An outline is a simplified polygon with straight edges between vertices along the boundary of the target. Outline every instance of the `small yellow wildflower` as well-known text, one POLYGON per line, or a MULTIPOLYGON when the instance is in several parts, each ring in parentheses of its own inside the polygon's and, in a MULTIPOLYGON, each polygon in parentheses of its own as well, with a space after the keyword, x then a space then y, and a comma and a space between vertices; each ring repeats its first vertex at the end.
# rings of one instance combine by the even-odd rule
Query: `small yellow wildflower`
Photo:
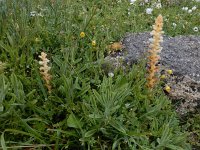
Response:
POLYGON ((165 91, 169 93, 171 91, 171 87, 167 85, 166 85, 164 89, 165 91))
POLYGON ((42 40, 39 38, 35 38, 35 42, 38 43, 42 40))
POLYGON ((92 40, 92 46, 96 46, 96 40, 92 40))
POLYGON ((81 32, 80 35, 81 38, 84 38, 85 36, 85 32, 81 32))
POLYGON ((167 72, 170 76, 173 72, 172 70, 167 70, 167 72))
POLYGON ((165 79, 166 77, 166 75, 161 75, 160 77, 161 79, 165 79))

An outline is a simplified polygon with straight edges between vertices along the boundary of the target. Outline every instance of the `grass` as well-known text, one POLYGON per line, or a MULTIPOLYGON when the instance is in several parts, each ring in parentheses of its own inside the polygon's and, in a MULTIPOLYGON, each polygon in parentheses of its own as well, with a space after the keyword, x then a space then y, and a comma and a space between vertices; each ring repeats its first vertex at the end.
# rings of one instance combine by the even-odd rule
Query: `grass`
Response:
POLYGON ((139 1, 131 5, 129 1, 97 0, 36 0, 32 1, 26 0, 14 0, 10 1, 0 0, 0 7, 0 119, 1 146, 3 150, 9 149, 23 149, 27 148, 46 149, 139 149, 143 150, 156 149, 160 150, 169 149, 191 149, 190 145, 199 146, 200 135, 199 128, 199 114, 189 115, 186 120, 181 120, 176 113, 170 101, 163 92, 159 85, 151 94, 154 96, 149 97, 149 92, 145 85, 146 81, 146 71, 144 62, 135 65, 125 73, 121 70, 115 70, 114 77, 109 77, 102 67, 103 61, 108 52, 107 46, 112 42, 118 41, 128 32, 138 32, 151 31, 154 20, 160 13, 164 18, 164 33, 172 36, 181 35, 199 35, 199 31, 193 31, 194 27, 200 28, 199 15, 200 2, 182 1, 180 5, 170 4, 167 1, 163 0, 161 9, 154 9, 152 14, 146 14, 145 9, 151 7, 152 3, 146 3, 140 6, 139 1), (51 83, 52 89, 51 93, 48 92, 42 77, 40 73, 39 56, 41 52, 45 52, 50 62, 48 63, 51 67, 50 73, 52 77, 51 83), (190 8, 197 5, 197 9, 191 13, 181 10, 186 6, 190 8), (86 33, 84 37, 79 35, 82 32, 86 33), (92 41, 97 41, 95 45, 92 41), (175 23, 176 27, 172 25, 175 23))

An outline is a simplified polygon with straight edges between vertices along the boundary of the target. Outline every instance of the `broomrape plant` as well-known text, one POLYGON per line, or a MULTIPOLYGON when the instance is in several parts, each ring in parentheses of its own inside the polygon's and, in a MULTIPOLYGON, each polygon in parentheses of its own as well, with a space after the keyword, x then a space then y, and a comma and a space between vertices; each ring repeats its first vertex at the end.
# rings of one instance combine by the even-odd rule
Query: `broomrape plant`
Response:
POLYGON ((164 32, 162 31, 163 23, 163 19, 162 15, 160 15, 156 18, 155 23, 155 25, 153 25, 153 32, 152 30, 151 35, 154 37, 148 40, 151 42, 150 47, 148 59, 149 60, 148 65, 149 65, 148 72, 149 73, 147 79, 147 85, 149 89, 151 89, 155 86, 158 79, 156 75, 157 72, 158 74, 159 69, 157 65, 158 65, 158 61, 160 58, 159 54, 161 51, 162 47, 160 45, 161 42, 163 42, 163 38, 162 35, 164 32))
POLYGON ((38 57, 42 60, 38 62, 40 63, 39 64, 42 66, 38 69, 40 69, 40 72, 45 82, 45 86, 47 87, 49 93, 51 93, 51 90, 52 88, 50 83, 51 79, 51 74, 50 76, 49 72, 51 68, 51 67, 48 66, 48 64, 49 60, 46 58, 47 54, 43 52, 40 53, 42 54, 38 57))
MULTIPOLYGON (((144 5, 140 5, 140 1, 115 1, 111 0, 93 1, 54 0, 48 1, 44 0, 36 1, 18 0, 12 1, 0 0, 0 62, 6 62, 6 69, 4 63, 0 63, 0 142, 2 150, 11 149, 49 149, 90 150, 94 149, 131 150, 191 150, 187 140, 187 131, 181 130, 180 121, 171 104, 158 83, 158 64, 161 47, 163 29, 170 35, 180 34, 199 33, 196 28, 192 31, 191 27, 199 27, 196 21, 199 5, 195 3, 196 8, 189 17, 185 17, 181 8, 189 5, 183 4, 173 12, 174 7, 166 7, 167 1, 162 1, 162 8, 158 9, 154 8, 149 14, 145 13, 146 8, 150 7, 152 1, 145 1, 144 5), (108 55, 114 56, 121 53, 125 47, 117 41, 128 32, 139 32, 149 30, 154 18, 160 12, 166 19, 166 28, 162 29, 164 19, 160 14, 157 18, 153 27, 151 43, 147 60, 149 67, 147 73, 145 60, 124 69, 108 70, 104 65, 104 58, 108 55), (30 15, 33 10, 42 13, 43 17, 37 17, 35 11, 30 15), (47 54, 52 54, 51 67, 47 54), (155 93, 149 101, 149 93, 155 93), (178 25, 171 29, 172 22, 178 25), (191 26, 186 26, 185 21, 190 22, 191 26), (181 28, 183 22, 186 28, 181 28), (39 53, 39 68, 37 62, 39 53), (45 52, 38 53, 44 48, 45 52), (178 15, 172 12, 183 13, 178 15), (41 79, 45 82, 43 87, 41 79), (47 88, 47 95, 44 88, 47 88)), ((198 120, 195 127, 191 119, 187 125, 198 133, 198 120)))

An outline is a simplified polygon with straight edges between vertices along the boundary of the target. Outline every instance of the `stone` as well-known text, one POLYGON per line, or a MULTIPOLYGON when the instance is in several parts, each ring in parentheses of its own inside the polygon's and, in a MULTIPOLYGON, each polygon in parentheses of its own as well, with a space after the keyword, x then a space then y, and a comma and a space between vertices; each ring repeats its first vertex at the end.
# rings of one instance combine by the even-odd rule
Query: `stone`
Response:
MULTIPOLYGON (((192 35, 188 36, 181 36, 183 35, 172 37, 164 35, 163 38, 163 42, 161 45, 163 48, 160 54, 161 59, 160 60, 160 64, 161 68, 165 69, 169 69, 173 70, 173 77, 166 79, 166 84, 170 86, 172 90, 168 94, 172 100, 180 100, 180 104, 177 108, 177 111, 182 114, 189 112, 194 110, 194 108, 200 106, 200 36, 196 36, 192 35)), ((149 47, 149 38, 151 38, 150 32, 145 32, 143 33, 130 33, 125 36, 121 41, 124 48, 122 52, 121 51, 114 54, 111 54, 104 59, 107 61, 112 62, 113 66, 118 67, 122 64, 124 68, 124 64, 129 64, 137 63, 139 60, 147 58, 149 47), (124 63, 119 63, 123 61, 124 63), (117 59, 120 58, 120 61, 117 59)))
MULTIPOLYGON (((178 36, 174 37, 164 36, 163 39, 163 43, 161 44, 163 48, 160 55, 161 57, 160 63, 166 67, 173 70, 174 74, 181 75, 186 75, 190 77, 192 79, 196 81, 200 81, 200 37, 196 36, 178 36)), ((139 59, 143 57, 144 58, 147 53, 149 44, 148 39, 152 36, 147 32, 145 33, 129 34, 124 38, 122 42, 127 52, 127 54, 125 57, 126 61, 131 62, 133 63, 138 61, 139 59)))

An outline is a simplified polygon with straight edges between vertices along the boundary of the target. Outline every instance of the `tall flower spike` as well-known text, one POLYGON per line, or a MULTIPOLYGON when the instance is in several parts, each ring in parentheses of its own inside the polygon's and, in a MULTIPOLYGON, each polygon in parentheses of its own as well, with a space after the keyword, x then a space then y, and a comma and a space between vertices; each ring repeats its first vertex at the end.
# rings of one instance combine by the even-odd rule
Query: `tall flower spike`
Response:
POLYGON ((50 83, 51 77, 50 73, 49 75, 49 70, 52 68, 48 66, 48 63, 50 61, 46 58, 47 54, 43 52, 42 51, 40 56, 39 54, 39 59, 40 57, 41 61, 39 61, 39 64, 42 66, 38 69, 40 69, 40 74, 42 75, 44 82, 45 80, 45 85, 47 88, 49 93, 51 93, 51 90, 52 88, 50 83))
POLYGON ((151 35, 154 37, 150 39, 149 38, 150 43, 151 43, 149 47, 150 49, 149 48, 148 65, 148 73, 147 82, 147 86, 149 89, 153 89, 154 85, 155 86, 158 79, 156 75, 159 69, 157 65, 158 65, 158 60, 159 62, 160 57, 159 55, 162 49, 162 47, 160 45, 161 42, 163 42, 163 38, 162 34, 165 33, 162 31, 163 25, 163 19, 162 15, 159 15, 155 20, 155 24, 153 26, 153 32, 152 30, 151 35))

